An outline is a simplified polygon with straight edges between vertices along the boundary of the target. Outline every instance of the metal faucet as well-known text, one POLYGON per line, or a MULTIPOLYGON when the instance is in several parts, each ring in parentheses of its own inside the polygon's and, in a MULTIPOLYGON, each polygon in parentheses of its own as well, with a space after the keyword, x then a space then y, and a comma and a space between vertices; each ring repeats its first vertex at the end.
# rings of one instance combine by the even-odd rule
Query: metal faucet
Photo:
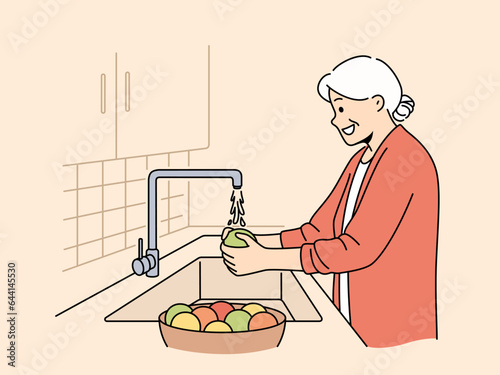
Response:
POLYGON ((138 257, 132 263, 133 272, 137 275, 141 275, 145 273, 149 277, 157 277, 159 274, 159 251, 157 248, 157 179, 162 178, 231 178, 234 190, 242 188, 242 175, 240 171, 236 169, 158 169, 150 172, 148 179, 148 248, 144 257, 143 252, 143 239, 139 237, 138 244, 138 257))

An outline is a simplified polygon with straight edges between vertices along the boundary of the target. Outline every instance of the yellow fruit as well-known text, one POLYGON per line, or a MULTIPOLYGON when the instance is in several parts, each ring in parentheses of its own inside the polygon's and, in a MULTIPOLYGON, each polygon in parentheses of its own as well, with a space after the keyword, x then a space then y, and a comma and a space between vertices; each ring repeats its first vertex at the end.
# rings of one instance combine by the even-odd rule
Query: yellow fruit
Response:
POLYGON ((206 326, 205 331, 206 332, 232 332, 232 330, 230 326, 226 323, 221 321, 213 321, 206 326))
POLYGON ((199 319, 193 314, 189 312, 180 312, 172 319, 171 326, 182 329, 196 331, 200 331, 200 327, 201 327, 199 319))
POLYGON ((242 311, 243 310, 247 312, 252 316, 260 312, 266 312, 265 308, 259 304, 257 303, 250 303, 242 307, 242 311))

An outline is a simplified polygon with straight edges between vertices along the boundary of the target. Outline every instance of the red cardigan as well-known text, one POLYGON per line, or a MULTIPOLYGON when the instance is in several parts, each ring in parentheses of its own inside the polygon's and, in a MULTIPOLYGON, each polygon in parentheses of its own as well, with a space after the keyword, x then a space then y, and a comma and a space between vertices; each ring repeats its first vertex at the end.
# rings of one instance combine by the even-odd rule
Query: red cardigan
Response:
POLYGON ((422 145, 401 126, 397 126, 389 134, 374 155, 364 178, 356 203, 353 216, 345 231, 341 234, 342 223, 348 194, 354 173, 363 153, 364 147, 352 157, 333 190, 308 223, 299 228, 281 232, 281 241, 284 248, 301 247, 301 259, 303 270, 307 273, 335 273, 334 284, 334 304, 339 308, 338 273, 349 272, 349 292, 351 325, 367 345, 373 347, 387 347, 425 338, 437 338, 436 295, 436 274, 439 198, 438 177, 433 161, 422 145))

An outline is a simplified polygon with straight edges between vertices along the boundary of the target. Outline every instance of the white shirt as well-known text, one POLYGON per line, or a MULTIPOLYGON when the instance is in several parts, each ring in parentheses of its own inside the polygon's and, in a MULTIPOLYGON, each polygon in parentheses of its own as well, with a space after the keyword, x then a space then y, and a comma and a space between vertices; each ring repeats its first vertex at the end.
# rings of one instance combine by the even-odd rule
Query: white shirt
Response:
MULTIPOLYGON (((363 163, 360 161, 355 172, 348 196, 343 220, 342 233, 344 233, 347 226, 351 220, 354 212, 354 209, 359 193, 363 180, 370 163, 363 163)), ((350 324, 349 290, 349 274, 346 272, 339 274, 339 289, 340 291, 339 296, 340 312, 350 324)))

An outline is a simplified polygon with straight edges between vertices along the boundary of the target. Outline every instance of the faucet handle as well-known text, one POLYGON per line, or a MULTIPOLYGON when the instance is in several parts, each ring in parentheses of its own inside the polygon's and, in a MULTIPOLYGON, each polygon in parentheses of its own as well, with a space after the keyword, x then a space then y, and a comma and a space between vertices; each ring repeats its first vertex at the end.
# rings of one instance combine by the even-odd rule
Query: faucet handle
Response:
POLYGON ((151 268, 148 257, 144 257, 143 254, 143 239, 139 237, 138 242, 138 258, 134 259, 132 263, 132 268, 135 274, 139 276, 143 274, 148 271, 151 268))
POLYGON ((144 239, 140 238, 138 240, 138 257, 139 259, 143 257, 143 240, 144 239))
POLYGON ((159 251, 156 249, 148 249, 144 257, 143 250, 143 239, 139 237, 138 242, 138 258, 134 259, 132 263, 132 268, 135 274, 139 276, 145 273, 150 277, 155 277, 159 275, 159 251))

